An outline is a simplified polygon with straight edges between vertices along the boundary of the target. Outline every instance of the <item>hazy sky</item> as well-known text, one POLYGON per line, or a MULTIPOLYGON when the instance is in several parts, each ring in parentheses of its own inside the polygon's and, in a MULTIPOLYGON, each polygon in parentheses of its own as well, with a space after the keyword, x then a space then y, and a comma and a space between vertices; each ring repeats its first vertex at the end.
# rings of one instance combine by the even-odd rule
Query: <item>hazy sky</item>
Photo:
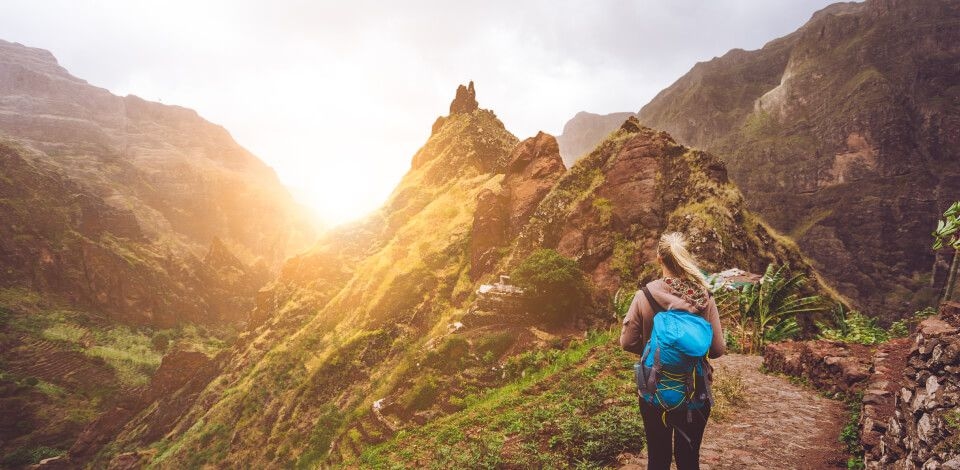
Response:
POLYGON ((558 135, 566 121, 580 110, 602 113, 636 110, 700 61, 708 60, 733 48, 754 49, 801 26, 817 10, 833 2, 822 0, 699 0, 571 1, 559 0, 457 2, 453 1, 180 1, 4 0, 0 5, 0 38, 50 50, 73 75, 120 95, 134 94, 146 99, 193 108, 209 120, 225 126, 239 142, 273 167, 299 200, 333 223, 358 217, 380 205, 409 167, 412 155, 423 144, 436 117, 446 114, 457 84, 475 80, 480 106, 494 110, 510 131, 523 139, 541 130, 558 135))

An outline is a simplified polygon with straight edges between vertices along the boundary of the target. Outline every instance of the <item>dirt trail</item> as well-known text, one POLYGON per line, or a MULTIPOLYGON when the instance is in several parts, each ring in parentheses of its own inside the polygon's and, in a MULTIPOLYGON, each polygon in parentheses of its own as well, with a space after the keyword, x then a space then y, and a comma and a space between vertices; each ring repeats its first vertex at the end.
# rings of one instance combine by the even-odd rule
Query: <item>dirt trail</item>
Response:
MULTIPOLYGON (((762 363, 762 357, 731 354, 714 361, 715 366, 727 368, 742 375, 744 386, 744 402, 722 422, 709 421, 701 450, 701 470, 731 469, 817 469, 846 468, 846 457, 842 444, 838 440, 846 416, 841 402, 825 398, 811 390, 791 383, 784 378, 763 374, 759 369, 762 363)), ((641 470, 646 468, 646 453, 626 461, 620 470, 641 470)))

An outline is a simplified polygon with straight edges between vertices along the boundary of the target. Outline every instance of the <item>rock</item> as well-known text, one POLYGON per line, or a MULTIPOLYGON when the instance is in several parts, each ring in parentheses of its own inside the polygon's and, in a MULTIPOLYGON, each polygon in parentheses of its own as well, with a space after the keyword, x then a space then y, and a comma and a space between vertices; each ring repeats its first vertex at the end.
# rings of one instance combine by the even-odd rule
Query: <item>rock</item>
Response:
POLYGON ((478 193, 476 210, 470 238, 470 257, 471 261, 470 274, 472 279, 478 279, 483 275, 489 273, 491 268, 499 261, 498 249, 505 246, 508 242, 509 217, 506 197, 487 188, 478 193))
POLYGON ((938 381, 936 376, 931 375, 927 380, 925 386, 927 394, 932 396, 940 387, 939 381, 938 381))
POLYGON ((525 140, 516 147, 509 157, 503 186, 506 192, 509 221, 509 238, 515 237, 526 223, 543 198, 550 191, 566 170, 559 153, 559 149, 556 138, 540 131, 536 136, 525 140))
POLYGON ((942 365, 942 360, 960 341, 960 337, 951 332, 955 327, 937 317, 930 317, 918 327, 914 344, 919 346, 910 350, 909 359, 913 372, 906 374, 897 394, 897 410, 889 421, 887 429, 878 448, 879 456, 874 453, 868 454, 871 461, 887 462, 891 468, 951 468, 939 462, 949 462, 956 457, 952 446, 943 441, 954 433, 947 426, 944 414, 955 409, 960 398, 960 385, 955 374, 942 365), (902 449, 893 444, 899 441, 903 443, 902 449), (940 355, 933 351, 944 351, 940 355))
POLYGON ((960 327, 960 302, 952 301, 941 303, 938 313, 940 319, 949 324, 955 326, 960 327))
POLYGON ((788 375, 799 377, 803 375, 803 365, 800 359, 804 344, 792 341, 769 343, 765 345, 763 353, 764 365, 766 369, 777 372, 781 372, 788 375))
POLYGON ((943 463, 942 469, 947 470, 960 470, 960 454, 943 463))
POLYGON ((476 95, 473 81, 470 81, 468 86, 459 85, 457 89, 456 95, 450 106, 450 114, 466 114, 470 113, 478 108, 478 103, 476 99, 476 95))
MULTIPOLYGON (((923 338, 924 342, 929 343, 931 339, 938 338, 945 336, 955 336, 960 329, 948 323, 937 316, 932 316, 923 320, 918 327, 919 334, 918 339, 923 338)), ((935 344, 939 344, 938 340, 935 344)), ((932 347, 927 352, 928 354, 932 347)))

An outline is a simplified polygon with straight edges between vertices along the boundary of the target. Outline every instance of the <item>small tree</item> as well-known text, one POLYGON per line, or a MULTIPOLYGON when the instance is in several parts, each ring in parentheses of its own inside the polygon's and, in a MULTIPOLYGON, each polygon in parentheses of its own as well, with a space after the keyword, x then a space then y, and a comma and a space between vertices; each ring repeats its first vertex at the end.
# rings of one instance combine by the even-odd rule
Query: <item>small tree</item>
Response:
POLYGON ((778 268, 771 264, 767 268, 763 276, 758 284, 747 284, 738 289, 721 296, 721 302, 725 315, 733 320, 733 338, 744 353, 754 354, 759 352, 767 341, 778 341, 793 337, 799 332, 799 326, 796 319, 798 315, 811 313, 819 310, 818 304, 821 299, 817 296, 800 297, 799 290, 806 283, 806 277, 801 273, 791 276, 787 267, 782 266, 778 268))
POLYGON ((939 220, 937 228, 932 234, 934 238, 933 250, 939 250, 945 247, 953 248, 954 252, 942 300, 951 300, 956 282, 958 267, 958 259, 960 259, 960 201, 953 203, 944 213, 944 218, 939 220))
POLYGON ((511 273, 511 280, 526 291, 528 309, 550 323, 559 324, 576 317, 587 305, 590 298, 590 290, 584 274, 575 260, 564 257, 553 249, 537 249, 511 273))

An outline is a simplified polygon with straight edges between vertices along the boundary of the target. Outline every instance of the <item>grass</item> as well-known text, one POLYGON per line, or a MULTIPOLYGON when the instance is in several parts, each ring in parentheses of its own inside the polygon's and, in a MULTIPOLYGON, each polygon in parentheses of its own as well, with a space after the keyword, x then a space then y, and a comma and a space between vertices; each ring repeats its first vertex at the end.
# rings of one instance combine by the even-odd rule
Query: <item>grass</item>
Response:
POLYGON ((364 451, 356 464, 366 467, 397 468, 419 465, 431 468, 494 468, 500 466, 516 466, 529 468, 570 467, 593 468, 611 464, 620 452, 641 450, 643 443, 643 429, 634 391, 631 365, 634 358, 614 344, 615 334, 600 331, 564 350, 531 351, 512 358, 504 370, 513 380, 502 386, 468 395, 462 401, 464 409, 420 427, 398 433, 393 439, 364 451))
POLYGON ((849 417, 847 422, 841 432, 839 440, 844 443, 850 456, 847 461, 847 469, 864 469, 864 451, 860 442, 860 430, 859 421, 862 405, 862 392, 854 396, 850 397, 846 401, 849 413, 849 417))
POLYGON ((724 421, 735 414, 736 407, 742 405, 745 399, 744 394, 744 385, 742 375, 735 371, 725 367, 718 367, 714 372, 714 380, 712 384, 712 391, 714 398, 714 402, 711 408, 710 417, 717 421, 724 421))
POLYGON ((146 384, 160 363, 164 352, 175 349, 200 351, 211 356, 224 349, 235 332, 227 326, 216 331, 190 324, 167 330, 159 330, 106 323, 100 316, 89 312, 62 308, 55 299, 45 298, 30 290, 15 288, 0 290, 0 309, 3 313, 3 320, 15 331, 58 344, 63 349, 77 351, 89 357, 103 360, 117 375, 124 386, 138 386, 146 384), (165 347, 157 348, 156 337, 163 337, 165 347))

